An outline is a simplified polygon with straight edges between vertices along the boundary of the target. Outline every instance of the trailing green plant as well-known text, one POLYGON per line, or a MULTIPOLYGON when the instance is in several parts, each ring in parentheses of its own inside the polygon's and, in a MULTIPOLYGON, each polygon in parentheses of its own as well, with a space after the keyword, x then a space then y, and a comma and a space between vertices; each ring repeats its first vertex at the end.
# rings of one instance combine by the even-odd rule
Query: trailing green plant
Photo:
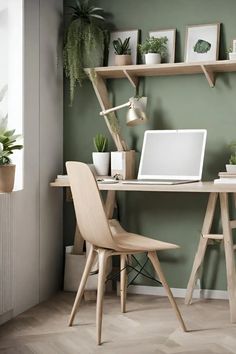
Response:
POLYGON ((234 142, 233 142, 229 145, 231 153, 229 160, 229 164, 234 165, 236 165, 236 141, 234 142))
POLYGON ((20 137, 20 135, 15 135, 15 129, 11 130, 7 129, 8 120, 7 115, 5 118, 1 118, 0 121, 0 165, 6 165, 11 163, 11 161, 10 157, 13 153, 15 150, 19 150, 23 148, 23 145, 16 143, 17 141, 20 137))
POLYGON ((116 55, 129 55, 131 54, 131 50, 129 45, 130 37, 128 37, 122 42, 121 38, 119 38, 115 40, 113 40, 113 45, 115 52, 116 55))
POLYGON ((105 42, 107 38, 107 34, 103 27, 104 18, 103 13, 103 9, 99 7, 96 7, 91 4, 91 0, 76 0, 74 6, 67 7, 72 10, 70 14, 71 15, 69 25, 67 30, 63 55, 64 57, 64 65, 66 77, 69 79, 70 85, 70 103, 73 103, 75 87, 79 82, 80 86, 82 82, 87 76, 83 68, 90 67, 100 66, 103 64, 104 50, 105 42))
POLYGON ((153 37, 147 38, 145 42, 144 43, 139 45, 138 47, 141 54, 156 53, 160 54, 162 57, 166 56, 167 52, 167 45, 168 39, 166 36, 164 37, 157 38, 153 37))
POLYGON ((107 148, 108 143, 108 139, 103 135, 98 133, 93 139, 93 141, 95 148, 97 152, 105 152, 105 151, 107 148))

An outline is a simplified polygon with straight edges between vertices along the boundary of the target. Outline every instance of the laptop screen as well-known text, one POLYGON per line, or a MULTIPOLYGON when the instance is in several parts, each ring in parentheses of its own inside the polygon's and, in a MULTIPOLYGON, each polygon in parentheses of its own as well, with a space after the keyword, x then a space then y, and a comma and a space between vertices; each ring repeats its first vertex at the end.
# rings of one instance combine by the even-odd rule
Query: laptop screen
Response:
POLYGON ((207 131, 205 130, 151 130, 145 132, 143 145, 140 164, 139 168, 138 179, 178 179, 199 180, 201 179, 207 131))

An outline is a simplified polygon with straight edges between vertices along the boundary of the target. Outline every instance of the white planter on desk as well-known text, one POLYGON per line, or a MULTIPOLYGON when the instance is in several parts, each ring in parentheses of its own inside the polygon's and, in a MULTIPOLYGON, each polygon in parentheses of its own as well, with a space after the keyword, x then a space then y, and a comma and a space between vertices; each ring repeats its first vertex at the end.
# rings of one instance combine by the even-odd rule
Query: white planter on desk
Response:
POLYGON ((101 175, 106 176, 109 174, 110 153, 108 152, 93 152, 92 156, 93 160, 93 163, 97 173, 97 175, 101 175))

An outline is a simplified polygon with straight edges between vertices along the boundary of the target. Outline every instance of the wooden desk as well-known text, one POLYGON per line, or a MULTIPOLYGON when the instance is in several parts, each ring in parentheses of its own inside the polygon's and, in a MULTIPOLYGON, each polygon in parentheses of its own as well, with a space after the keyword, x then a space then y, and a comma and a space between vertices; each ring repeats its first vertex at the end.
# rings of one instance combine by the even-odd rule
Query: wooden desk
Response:
MULTIPOLYGON (((185 303, 190 304, 197 277, 204 258, 206 249, 210 239, 223 240, 226 260, 227 279, 231 322, 236 322, 236 274, 234 254, 235 247, 233 244, 232 233, 232 229, 236 227, 236 220, 230 220, 229 214, 228 199, 229 193, 234 193, 236 196, 236 184, 231 184, 219 185, 212 182, 201 182, 173 185, 141 185, 123 184, 120 182, 115 184, 99 184, 99 189, 108 191, 107 196, 106 204, 105 206, 108 217, 111 218, 113 213, 115 202, 115 192, 118 191, 163 192, 175 192, 208 193, 209 197, 203 224, 198 248, 195 257, 187 288, 185 303), (223 234, 210 234, 216 205, 216 203, 219 196, 223 234)), ((50 185, 53 187, 69 187, 69 180, 57 180, 50 185)))

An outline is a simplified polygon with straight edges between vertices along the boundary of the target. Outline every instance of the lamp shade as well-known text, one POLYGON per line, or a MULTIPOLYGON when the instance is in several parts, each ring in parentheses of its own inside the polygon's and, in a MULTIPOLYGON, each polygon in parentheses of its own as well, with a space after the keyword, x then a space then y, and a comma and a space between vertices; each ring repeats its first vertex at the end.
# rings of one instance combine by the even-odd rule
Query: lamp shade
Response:
POLYGON ((130 106, 128 110, 126 118, 126 122, 128 126, 133 126, 145 123, 147 120, 146 112, 147 97, 135 98, 137 97, 133 97, 129 99, 130 103, 130 106))

